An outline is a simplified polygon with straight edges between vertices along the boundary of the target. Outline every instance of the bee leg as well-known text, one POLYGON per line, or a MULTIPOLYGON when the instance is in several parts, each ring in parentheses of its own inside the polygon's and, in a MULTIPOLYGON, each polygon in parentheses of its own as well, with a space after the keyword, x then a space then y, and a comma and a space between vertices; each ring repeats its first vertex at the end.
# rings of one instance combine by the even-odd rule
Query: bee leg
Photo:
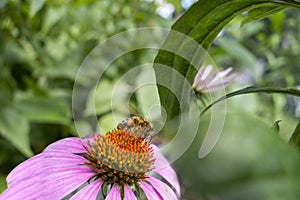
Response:
POLYGON ((150 143, 152 138, 151 136, 146 136, 144 139, 145 142, 150 143))

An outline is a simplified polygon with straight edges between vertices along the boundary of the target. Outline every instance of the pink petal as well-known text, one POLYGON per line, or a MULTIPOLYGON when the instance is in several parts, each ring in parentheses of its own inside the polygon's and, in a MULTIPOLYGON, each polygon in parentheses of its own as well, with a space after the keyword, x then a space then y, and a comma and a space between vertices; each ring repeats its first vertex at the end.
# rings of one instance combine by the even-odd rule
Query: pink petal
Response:
POLYGON ((205 67, 201 67, 197 73, 194 79, 193 86, 191 87, 195 88, 199 83, 200 85, 201 79, 201 78, 203 75, 203 73, 205 69, 205 67))
POLYGON ((237 74, 236 73, 232 73, 232 74, 224 78, 226 80, 224 82, 228 81, 232 81, 236 78, 237 74))
POLYGON ((141 181, 143 182, 139 182, 139 185, 142 189, 149 200, 163 200, 162 196, 160 196, 158 192, 150 185, 148 183, 141 181))
POLYGON ((214 77, 208 82, 207 83, 207 87, 208 89, 211 85, 215 84, 218 84, 223 82, 223 77, 221 77, 219 73, 216 73, 214 77))
POLYGON ((11 171, 7 178, 8 186, 13 183, 17 181, 22 181, 22 179, 26 180, 33 176, 45 176, 45 174, 49 174, 48 167, 50 171, 58 170, 62 171, 67 169, 67 170, 73 167, 76 169, 82 168, 86 169, 89 167, 80 165, 87 161, 86 159, 73 153, 81 153, 86 151, 82 146, 80 140, 72 138, 66 138, 68 139, 63 139, 56 142, 50 145, 45 149, 43 153, 37 155, 25 161, 19 165, 11 171), (66 146, 65 150, 63 150, 62 145, 65 144, 66 146), (76 143, 79 147, 74 146, 76 143))
MULTIPOLYGON (((31 176, 26 176, 20 177, 20 180, 17 180, 8 186, 7 192, 4 199, 21 199, 25 196, 29 199, 61 199, 70 193, 81 185, 94 175, 86 166, 65 166, 62 164, 45 165, 43 162, 42 166, 31 168, 23 169, 31 176)), ((52 159, 48 157, 48 162, 52 161, 57 162, 57 160, 52 159)))
POLYGON ((174 200, 178 199, 178 198, 173 190, 168 185, 161 181, 153 177, 148 177, 150 178, 146 178, 147 181, 151 183, 153 187, 160 195, 163 199, 167 199, 174 200))
POLYGON ((213 73, 209 75, 203 82, 205 86, 209 85, 214 79, 215 81, 215 79, 217 75, 217 73, 213 73))
POLYGON ((211 84, 205 89, 203 91, 207 92, 211 92, 216 90, 223 89, 227 87, 231 84, 233 80, 236 76, 236 74, 233 74, 227 77, 223 78, 222 82, 211 84))
POLYGON ((214 66, 210 65, 209 66, 201 68, 195 77, 193 85, 193 87, 196 91, 201 92, 211 92, 217 90, 222 89, 228 86, 233 79, 235 78, 236 74, 233 74, 229 75, 229 74, 233 69, 234 68, 230 67, 225 70, 213 73, 211 73, 213 67, 214 66))
POLYGON ((3 194, 3 199, 21 199, 25 196, 29 199, 61 199, 73 191, 93 176, 94 174, 88 166, 82 164, 87 161, 81 156, 73 154, 76 153, 80 153, 83 149, 80 140, 74 139, 63 139, 47 147, 45 151, 25 161, 15 168, 7 177, 8 189, 3 194), (65 151, 62 150, 62 144, 66 145, 65 151), (79 148, 75 145, 73 144, 79 144, 79 148))
POLYGON ((133 192, 129 186, 125 185, 124 188, 124 200, 137 200, 137 199, 133 192))
POLYGON ((211 72, 213 68, 213 65, 210 65, 206 67, 201 67, 196 75, 194 79, 193 86, 191 87, 196 88, 197 88, 204 84, 206 80, 209 76, 209 75, 211 72))
POLYGON ((232 69, 231 67, 225 70, 226 71, 221 71, 217 73, 216 74, 215 78, 208 83, 209 87, 208 85, 208 88, 212 86, 213 85, 217 84, 221 84, 229 80, 233 80, 235 78, 235 74, 232 74, 229 76, 226 75, 233 70, 232 69))
POLYGON ((46 147, 43 152, 51 151, 60 152, 67 153, 65 152, 72 153, 77 153, 86 152, 84 145, 86 145, 86 144, 82 139, 74 137, 69 137, 71 138, 66 138, 53 143, 46 147))
POLYGON ((95 200, 97 197, 97 193, 98 195, 99 190, 101 190, 101 186, 103 182, 102 180, 98 179, 89 184, 79 191, 73 196, 72 196, 70 200, 95 200))
POLYGON ((41 187, 45 187, 45 185, 41 182, 40 181, 40 177, 36 178, 32 177, 26 184, 15 183, 12 187, 8 187, 0 196, 0 200, 17 200, 24 199, 25 196, 28 199, 41 199, 50 200, 50 198, 44 198, 44 193, 42 192, 37 192, 37 188, 41 189, 41 187))
POLYGON ((233 69, 234 68, 230 67, 225 70, 221 71, 218 72, 219 76, 224 77, 228 75, 233 69))
POLYGON ((203 73, 203 77, 202 75, 201 80, 205 80, 209 75, 212 71, 213 67, 213 65, 207 65, 209 66, 205 67, 205 71, 203 73))
POLYGON ((116 186, 115 183, 109 192, 106 198, 104 199, 107 200, 117 200, 121 199, 120 189, 119 186, 116 186))
POLYGON ((38 169, 42 167, 42 163, 41 160, 43 159, 43 155, 39 154, 33 157, 32 157, 25 161, 20 164, 9 173, 6 179, 8 187, 10 187, 10 185, 20 181, 22 181, 22 179, 26 180, 40 175, 40 171, 36 169, 38 169), (30 172, 32 173, 27 173, 30 172))
POLYGON ((159 148, 157 146, 153 145, 150 146, 153 148, 153 149, 155 161, 154 166, 154 171, 164 178, 167 181, 173 186, 176 191, 177 196, 180 197, 181 193, 180 190, 180 186, 177 175, 175 171, 170 165, 166 158, 159 152, 159 148))

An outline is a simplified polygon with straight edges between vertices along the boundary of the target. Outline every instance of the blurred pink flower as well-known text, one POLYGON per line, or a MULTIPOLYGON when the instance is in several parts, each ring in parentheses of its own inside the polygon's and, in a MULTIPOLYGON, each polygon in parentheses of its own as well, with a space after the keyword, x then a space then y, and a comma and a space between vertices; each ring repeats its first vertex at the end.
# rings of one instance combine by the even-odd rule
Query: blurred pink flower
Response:
POLYGON ((213 65, 208 65, 208 66, 200 68, 194 79, 193 86, 192 86, 194 90, 200 93, 212 92, 213 91, 217 90, 222 89, 230 85, 232 81, 236 76, 236 74, 234 73, 228 74, 232 71, 232 67, 229 68, 223 71, 222 71, 211 73, 213 69, 213 65))
POLYGON ((41 153, 25 161, 16 167, 7 177, 7 183, 8 187, 0 196, 1 200, 39 199, 48 200, 64 199, 79 200, 87 199, 89 200, 102 199, 115 200, 120 199, 131 200, 138 199, 140 195, 144 195, 149 199, 179 199, 180 195, 180 188, 178 179, 175 172, 166 159, 159 151, 158 147, 150 144, 143 139, 131 135, 125 130, 116 129, 103 135, 95 134, 93 138, 87 139, 82 139, 73 137, 60 140, 50 145, 41 153), (157 176, 161 177, 170 184, 169 185, 160 180, 157 176), (153 176, 155 171, 156 177, 153 176))

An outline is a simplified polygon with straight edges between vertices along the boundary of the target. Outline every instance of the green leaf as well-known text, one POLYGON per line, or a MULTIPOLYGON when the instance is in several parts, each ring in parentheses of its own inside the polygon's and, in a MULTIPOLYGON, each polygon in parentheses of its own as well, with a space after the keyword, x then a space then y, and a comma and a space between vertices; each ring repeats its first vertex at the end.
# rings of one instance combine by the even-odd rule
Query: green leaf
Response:
POLYGON ((18 110, 12 107, 5 107, 0 110, 0 134, 6 139, 14 145, 18 150, 24 154, 24 155, 29 157, 33 155, 33 154, 30 148, 29 137, 29 123, 27 119, 23 116, 21 114, 18 110))
POLYGON ((224 50, 234 58, 238 60, 247 67, 253 69, 251 70, 255 73, 253 74, 257 74, 256 71, 257 69, 255 68, 256 64, 256 59, 254 55, 243 46, 236 40, 229 38, 222 37, 217 39, 217 41, 221 48, 224 50))
POLYGON ((223 96, 212 103, 205 108, 202 112, 202 115, 214 105, 219 102, 232 97, 239 95, 255 93, 268 93, 266 94, 277 93, 286 94, 295 96, 300 97, 300 90, 298 90, 294 88, 285 88, 267 87, 250 86, 230 93, 223 96))
POLYGON ((31 18, 32 17, 42 8, 45 3, 45 0, 31 0, 30 3, 30 8, 29 12, 31 18))
POLYGON ((254 9, 250 11, 249 12, 247 16, 242 22, 241 24, 242 26, 248 23, 258 20, 260 20, 278 12, 282 11, 284 8, 285 7, 272 6, 270 7, 265 7, 254 9))
MULTIPOLYGON (((250 86, 231 93, 227 94, 216 100, 212 103, 206 107, 201 111, 201 115, 205 114, 211 107, 219 102, 232 97, 239 95, 255 93, 269 93, 267 94, 274 93, 279 93, 292 95, 300 97, 300 90, 299 90, 292 88, 282 88, 268 87, 264 87, 250 86)), ((211 142, 207 139, 206 138, 212 138, 212 136, 206 136, 206 137, 204 140, 202 147, 204 146, 205 147, 203 151, 201 148, 200 152, 202 156, 206 156, 209 151, 213 148, 213 145, 215 145, 215 143, 209 143, 211 142), (209 150, 208 152, 207 150, 208 148, 209 150)), ((214 142, 216 142, 219 136, 218 134, 215 138, 214 142)))
POLYGON ((43 33, 47 33, 58 21, 63 19, 64 15, 66 15, 67 11, 65 10, 67 10, 65 5, 61 5, 63 6, 56 7, 52 7, 48 8, 45 15, 46 15, 43 22, 42 27, 42 31, 43 33))
POLYGON ((22 98, 17 100, 16 105, 17 107, 25 117, 31 121, 35 122, 50 123, 66 124, 67 125, 70 123, 71 115, 70 107, 62 102, 59 102, 57 99, 44 97, 24 97, 22 98))
POLYGON ((291 137, 289 142, 296 145, 300 151, 300 121, 299 121, 291 137))
POLYGON ((1 175, 0 176, 0 195, 6 188, 6 181, 5 176, 1 175))
POLYGON ((284 16, 285 18, 284 12, 280 12, 275 14, 271 16, 270 15, 271 27, 272 32, 279 32, 283 26, 284 24, 284 16))
POLYGON ((191 84, 197 71, 201 65, 201 56, 198 51, 201 46, 206 50, 207 50, 220 31, 235 17, 243 12, 255 9, 269 7, 284 7, 300 8, 300 2, 292 0, 283 0, 279 1, 275 0, 269 0, 265 1, 259 0, 216 0, 212 1, 202 0, 198 0, 185 14, 180 17, 172 27, 172 30, 181 33, 187 37, 177 37, 172 31, 170 33, 161 49, 156 56, 154 65, 158 90, 162 107, 166 109, 167 119, 169 120, 177 116, 180 112, 180 107, 184 110, 190 100, 188 91, 185 91, 188 89, 187 85, 177 81, 175 76, 166 73, 162 74, 161 70, 162 66, 168 66, 174 69, 186 78, 191 84), (186 42, 188 37, 199 43, 199 47, 195 48, 190 45, 191 41, 186 42), (164 82, 168 87, 172 86, 176 87, 171 90, 164 86, 158 83, 164 82), (176 97, 174 91, 179 93, 176 97), (177 53, 183 53, 183 56, 179 54, 177 53), (192 62, 196 59, 196 62, 192 62))

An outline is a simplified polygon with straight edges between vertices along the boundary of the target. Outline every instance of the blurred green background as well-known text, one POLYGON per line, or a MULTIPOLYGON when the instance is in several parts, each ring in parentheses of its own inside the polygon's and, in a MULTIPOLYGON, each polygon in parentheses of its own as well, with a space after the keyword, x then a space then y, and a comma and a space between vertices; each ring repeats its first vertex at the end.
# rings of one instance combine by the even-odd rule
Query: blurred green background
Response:
MULTIPOLYGON (((59 0, 55 1, 45 0, 1 0, 0 5, 0 49, 1 53, 0 68, 0 192, 6 188, 5 176, 17 165, 29 157, 40 152, 49 144, 61 138, 77 135, 72 116, 72 91, 76 73, 84 59, 93 48, 108 37, 132 28, 155 26, 169 28, 180 15, 188 8, 192 1, 171 0, 167 1, 135 0, 98 1, 88 0, 59 0)), ((239 97, 228 100, 226 123, 220 139, 211 153, 204 159, 198 159, 199 149, 209 122, 209 114, 203 118, 199 132, 193 144, 181 158, 173 163, 182 184, 183 199, 271 199, 300 199, 300 176, 298 170, 300 166, 300 156, 295 147, 288 144, 288 140, 300 117, 300 100, 291 96, 258 94, 239 97), (281 120, 279 133, 270 128, 276 120, 281 120)), ((287 9, 268 18, 241 26, 242 15, 237 17, 222 31, 209 50, 210 54, 219 67, 232 66, 239 75, 232 86, 228 88, 228 92, 249 85, 292 87, 300 86, 300 62, 299 58, 300 54, 300 14, 298 10, 287 9)), ((134 66, 152 61, 156 53, 145 50, 138 50, 113 63, 113 70, 106 72, 100 82, 96 95, 96 114, 103 130, 108 130, 117 125, 112 119, 110 104, 111 93, 119 77, 134 66)), ((137 92, 131 99, 131 103, 145 114, 148 103, 142 92, 137 92)), ((138 79, 124 82, 124 87, 133 87, 138 84, 138 79)), ((89 109, 91 101, 83 102, 87 108, 86 117, 90 116, 89 109)), ((157 100, 157 95, 149 95, 150 102, 157 100)), ((89 130, 93 131, 93 127, 85 127, 89 130)))

